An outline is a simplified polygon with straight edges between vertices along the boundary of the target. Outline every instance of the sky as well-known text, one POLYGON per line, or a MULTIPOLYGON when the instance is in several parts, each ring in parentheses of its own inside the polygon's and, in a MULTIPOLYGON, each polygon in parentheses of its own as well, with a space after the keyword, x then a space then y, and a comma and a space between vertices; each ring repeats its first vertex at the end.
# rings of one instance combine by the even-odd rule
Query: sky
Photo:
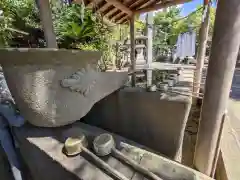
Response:
POLYGON ((190 13, 195 10, 196 10, 196 7, 202 4, 203 4, 203 0, 193 0, 193 1, 183 4, 181 8, 182 8, 181 15, 184 16, 188 15, 190 13))

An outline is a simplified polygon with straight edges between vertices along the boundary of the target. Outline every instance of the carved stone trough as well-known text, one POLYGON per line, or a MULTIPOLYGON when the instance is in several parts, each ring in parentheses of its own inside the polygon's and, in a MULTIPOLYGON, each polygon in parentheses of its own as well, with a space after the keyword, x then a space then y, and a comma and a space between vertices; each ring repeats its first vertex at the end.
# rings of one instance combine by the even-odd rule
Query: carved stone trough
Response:
POLYGON ((42 49, 0 49, 1 58, 0 59, 0 63, 3 68, 7 83, 12 94, 21 113, 27 121, 36 126, 51 127, 62 126, 76 121, 85 116, 96 102, 118 89, 127 81, 127 73, 119 72, 97 72, 97 64, 102 54, 98 52, 92 52, 72 50, 42 49))

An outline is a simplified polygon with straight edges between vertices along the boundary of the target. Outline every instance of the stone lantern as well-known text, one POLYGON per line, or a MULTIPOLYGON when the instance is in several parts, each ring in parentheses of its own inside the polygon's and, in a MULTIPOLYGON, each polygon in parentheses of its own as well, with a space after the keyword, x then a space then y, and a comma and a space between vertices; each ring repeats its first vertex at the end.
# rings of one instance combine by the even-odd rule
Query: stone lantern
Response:
POLYGON ((137 68, 139 68, 143 66, 145 63, 146 65, 146 46, 147 36, 142 35, 141 32, 137 32, 135 40, 136 56, 136 64, 137 68))

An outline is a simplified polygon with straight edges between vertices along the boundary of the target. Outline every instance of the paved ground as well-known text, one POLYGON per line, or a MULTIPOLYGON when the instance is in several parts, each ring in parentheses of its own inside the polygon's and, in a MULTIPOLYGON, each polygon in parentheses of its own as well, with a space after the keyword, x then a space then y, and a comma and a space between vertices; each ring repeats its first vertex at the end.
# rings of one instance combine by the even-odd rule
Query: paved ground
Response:
POLYGON ((230 98, 228 107, 228 113, 230 120, 231 123, 238 136, 239 142, 240 140, 240 69, 237 69, 235 72, 233 80, 232 89, 232 93, 231 91, 230 98))

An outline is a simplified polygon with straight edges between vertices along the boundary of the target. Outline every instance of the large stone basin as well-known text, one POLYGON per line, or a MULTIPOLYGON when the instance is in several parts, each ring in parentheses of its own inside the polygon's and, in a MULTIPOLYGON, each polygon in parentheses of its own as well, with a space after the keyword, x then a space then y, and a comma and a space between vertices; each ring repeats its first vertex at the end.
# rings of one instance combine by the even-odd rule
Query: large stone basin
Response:
POLYGON ((97 64, 102 54, 98 52, 79 51, 73 50, 41 49, 0 49, 0 63, 2 66, 6 79, 7 83, 12 94, 21 113, 27 121, 36 126, 49 127, 54 127, 68 124, 80 119, 89 111, 96 102, 117 89, 123 84, 124 84, 127 78, 127 73, 121 73, 111 72, 105 73, 97 71, 97 64))

